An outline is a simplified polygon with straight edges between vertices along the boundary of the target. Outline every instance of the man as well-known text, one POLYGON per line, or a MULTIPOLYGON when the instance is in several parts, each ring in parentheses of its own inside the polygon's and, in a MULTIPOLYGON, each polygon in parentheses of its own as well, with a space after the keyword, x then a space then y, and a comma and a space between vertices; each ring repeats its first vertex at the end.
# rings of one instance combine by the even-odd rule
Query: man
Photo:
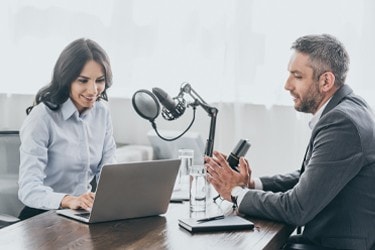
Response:
POLYGON ((335 38, 329 35, 309 35, 297 39, 292 46, 293 52, 288 67, 289 75, 284 88, 291 93, 296 111, 314 114, 310 124, 312 135, 300 170, 290 174, 251 179, 251 170, 247 161, 241 157, 237 172, 231 169, 225 159, 225 155, 215 151, 213 158, 206 157, 206 166, 209 181, 224 199, 237 203, 239 212, 243 214, 270 219, 298 226, 304 226, 303 234, 295 238, 300 242, 317 246, 319 250, 324 247, 343 249, 375 249, 375 123, 373 113, 365 102, 353 93, 352 89, 344 83, 348 69, 349 57, 343 45, 335 38))

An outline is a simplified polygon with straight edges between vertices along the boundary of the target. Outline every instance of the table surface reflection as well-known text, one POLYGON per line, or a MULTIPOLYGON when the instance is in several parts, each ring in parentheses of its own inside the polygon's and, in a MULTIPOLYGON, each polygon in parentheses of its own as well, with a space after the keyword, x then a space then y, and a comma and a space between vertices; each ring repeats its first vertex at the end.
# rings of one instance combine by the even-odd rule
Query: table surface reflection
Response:
MULTIPOLYGON (((109 249, 207 249, 279 249, 284 243, 294 228, 284 224, 266 220, 251 218, 255 225, 255 230, 201 233, 192 234, 178 226, 178 219, 190 216, 188 202, 181 204, 171 203, 165 215, 100 223, 89 225, 58 215, 53 210, 29 219, 7 227, 0 230, 0 249, 109 249)), ((207 213, 215 213, 224 207, 227 215, 230 204, 224 201, 220 206, 213 204, 207 213)))

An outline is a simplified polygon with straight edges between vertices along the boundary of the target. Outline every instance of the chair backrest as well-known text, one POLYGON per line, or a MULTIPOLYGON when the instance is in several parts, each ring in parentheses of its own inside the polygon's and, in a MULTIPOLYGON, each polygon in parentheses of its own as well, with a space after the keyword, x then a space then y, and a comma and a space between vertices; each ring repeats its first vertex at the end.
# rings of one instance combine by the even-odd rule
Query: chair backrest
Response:
POLYGON ((20 143, 19 132, 17 131, 0 131, 0 174, 17 174, 18 176, 20 160, 19 151, 20 143))

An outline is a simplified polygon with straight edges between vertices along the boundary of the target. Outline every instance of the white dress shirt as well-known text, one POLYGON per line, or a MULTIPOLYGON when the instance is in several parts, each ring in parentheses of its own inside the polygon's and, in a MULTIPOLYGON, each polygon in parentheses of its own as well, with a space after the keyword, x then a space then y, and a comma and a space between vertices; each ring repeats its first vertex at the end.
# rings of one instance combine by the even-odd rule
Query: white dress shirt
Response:
POLYGON ((60 109, 56 111, 51 110, 43 102, 36 106, 26 118, 20 130, 21 145, 20 150, 19 189, 19 199, 27 206, 42 209, 58 209, 61 201, 66 194, 78 196, 91 191, 90 182, 95 176, 99 177, 102 164, 115 162, 115 153, 116 147, 113 135, 112 122, 107 104, 103 101, 96 102, 93 107, 80 114, 69 97, 66 102, 62 104, 60 109))

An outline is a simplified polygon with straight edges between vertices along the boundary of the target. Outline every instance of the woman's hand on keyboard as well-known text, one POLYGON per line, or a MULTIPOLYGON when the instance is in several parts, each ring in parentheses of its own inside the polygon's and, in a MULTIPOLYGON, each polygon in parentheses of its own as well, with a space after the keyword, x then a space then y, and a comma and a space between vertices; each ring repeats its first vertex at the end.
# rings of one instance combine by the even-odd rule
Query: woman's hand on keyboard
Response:
POLYGON ((62 199, 61 204, 61 208, 80 209, 86 209, 84 210, 90 211, 92 207, 95 196, 95 193, 91 192, 88 192, 77 197, 75 196, 67 195, 62 199))

